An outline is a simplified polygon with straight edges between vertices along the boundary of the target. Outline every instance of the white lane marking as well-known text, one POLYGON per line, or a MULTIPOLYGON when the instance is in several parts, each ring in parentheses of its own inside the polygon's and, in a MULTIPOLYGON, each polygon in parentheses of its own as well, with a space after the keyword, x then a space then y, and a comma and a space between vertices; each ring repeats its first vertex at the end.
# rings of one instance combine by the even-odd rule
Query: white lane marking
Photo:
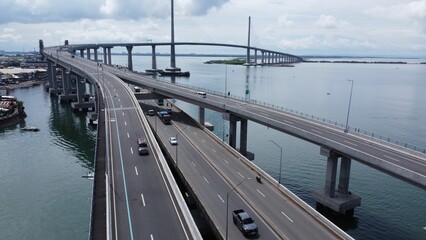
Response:
POLYGON ((127 137, 130 138, 129 132, 127 132, 127 137))
POLYGON ((133 154, 133 150, 131 146, 130 148, 131 154, 133 154))
POLYGON ((293 122, 285 120, 282 121, 283 122, 291 125, 295 124, 293 122))
POLYGON ((122 116, 124 116, 124 112, 122 112, 122 116))
POLYGON ((346 140, 344 140, 344 142, 350 145, 355 146, 359 146, 357 144, 350 142, 346 140))
POLYGON ((123 108, 122 104, 121 106, 120 104, 120 108, 123 108))
POLYGON ((196 165, 193 161, 191 162, 194 167, 196 167, 196 165))
POLYGON ((322 132, 314 129, 311 129, 311 131, 319 134, 324 134, 322 132))
POLYGON ((207 178, 203 176, 204 180, 208 183, 210 182, 206 179, 207 178))
POLYGON ((203 138, 202 141, 203 143, 207 143, 206 142, 203 138))
POLYGON ((127 126, 127 122, 126 121, 124 122, 125 126, 127 126))
POLYGON ((135 167, 135 172, 138 177, 138 171, 136 165, 135 167))
POLYGON ((240 172, 237 172, 243 179, 244 177, 240 172))
POLYGON ((294 221, 283 212, 281 212, 289 221, 293 222, 294 221))
POLYGON ((144 196, 145 195, 141 194, 141 199, 144 207, 145 205, 146 207, 145 203, 144 196))
POLYGON ((382 155, 385 157, 395 161, 400 162, 400 160, 389 156, 387 155, 382 155))
POLYGON ((212 148, 212 151, 216 153, 216 150, 212 148))
POLYGON ((150 237, 151 240, 154 240, 153 234, 151 234, 150 237))
POLYGON ((219 194, 218 195, 219 198, 224 204, 225 202, 219 194))
POLYGON ((199 135, 195 132, 193 132, 194 135, 199 135))
MULTIPOLYGON (((121 101, 119 97, 118 100, 119 101, 121 101)), ((124 113, 123 114, 124 116, 124 113)))
POLYGON ((258 189, 256 189, 258 193, 262 195, 263 197, 267 197, 258 189))
POLYGON ((223 159, 223 160, 226 164, 230 164, 229 163, 227 160, 223 159))

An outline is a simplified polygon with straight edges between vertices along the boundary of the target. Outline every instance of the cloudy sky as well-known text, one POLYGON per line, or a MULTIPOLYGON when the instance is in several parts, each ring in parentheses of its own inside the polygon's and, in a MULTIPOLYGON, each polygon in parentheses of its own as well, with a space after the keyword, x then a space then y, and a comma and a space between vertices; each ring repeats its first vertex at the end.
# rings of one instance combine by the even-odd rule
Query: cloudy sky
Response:
MULTIPOLYGON (((252 35, 251 42, 253 46, 296 54, 331 55, 339 54, 387 56, 426 56, 426 0, 207 0, 175 0, 175 41, 212 42, 239 44, 247 44, 248 17, 251 16, 252 26, 251 31, 252 35)), ((38 39, 43 39, 46 46, 62 44, 66 38, 72 43, 131 42, 159 42, 170 41, 170 10, 171 0, 0 0, 0 50, 33 50, 38 48, 38 39)), ((135 49, 139 52, 149 52, 150 49, 135 49)))

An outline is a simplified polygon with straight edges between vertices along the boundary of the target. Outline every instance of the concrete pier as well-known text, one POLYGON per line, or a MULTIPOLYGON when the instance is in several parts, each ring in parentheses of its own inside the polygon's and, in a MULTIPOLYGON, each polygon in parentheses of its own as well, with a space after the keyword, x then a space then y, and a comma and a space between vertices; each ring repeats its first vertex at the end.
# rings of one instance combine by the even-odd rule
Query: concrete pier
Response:
POLYGON ((127 46, 126 47, 126 48, 128 52, 128 69, 132 71, 133 69, 132 56, 132 52, 133 46, 131 45, 127 46))
POLYGON ((318 208, 325 207, 332 210, 337 213, 352 216, 354 212, 355 207, 360 206, 361 202, 361 197, 351 193, 349 190, 349 181, 350 175, 351 159, 345 156, 340 155, 331 149, 321 147, 320 154, 327 157, 327 164, 325 186, 324 188, 313 191, 313 196, 316 202, 318 208), (341 158, 341 162, 339 180, 339 184, 336 191, 336 180, 338 161, 339 158, 341 158))

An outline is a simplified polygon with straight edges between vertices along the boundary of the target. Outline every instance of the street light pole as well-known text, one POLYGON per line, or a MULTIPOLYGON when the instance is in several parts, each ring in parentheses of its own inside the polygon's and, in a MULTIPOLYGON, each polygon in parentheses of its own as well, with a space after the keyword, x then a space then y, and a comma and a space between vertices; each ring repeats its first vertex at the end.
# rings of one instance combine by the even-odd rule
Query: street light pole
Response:
POLYGON ((279 177, 278 181, 280 185, 281 183, 281 175, 282 169, 281 171, 282 167, 282 147, 275 142, 276 141, 270 140, 269 141, 271 142, 276 145, 276 146, 280 148, 280 162, 279 173, 279 177))
POLYGON ((176 164, 178 168, 178 134, 176 134, 176 164))
POLYGON ((354 80, 349 79, 347 80, 351 82, 351 88, 349 102, 347 116, 346 122, 346 126, 344 132, 347 133, 349 129, 348 125, 350 110, 351 106, 351 102, 353 89, 354 80))
POLYGON ((224 239, 228 240, 228 219, 229 203, 229 194, 241 184, 247 180, 251 180, 253 178, 246 178, 236 185, 229 190, 226 195, 226 216, 225 214, 226 218, 226 238, 224 239))

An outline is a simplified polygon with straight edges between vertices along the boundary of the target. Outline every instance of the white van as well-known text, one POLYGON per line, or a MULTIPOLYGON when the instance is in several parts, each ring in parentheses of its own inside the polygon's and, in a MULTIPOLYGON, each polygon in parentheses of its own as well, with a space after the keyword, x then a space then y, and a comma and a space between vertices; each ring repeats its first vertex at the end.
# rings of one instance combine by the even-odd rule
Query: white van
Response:
POLYGON ((206 92, 203 92, 199 91, 201 92, 196 92, 197 95, 200 95, 204 98, 206 98, 206 92))

